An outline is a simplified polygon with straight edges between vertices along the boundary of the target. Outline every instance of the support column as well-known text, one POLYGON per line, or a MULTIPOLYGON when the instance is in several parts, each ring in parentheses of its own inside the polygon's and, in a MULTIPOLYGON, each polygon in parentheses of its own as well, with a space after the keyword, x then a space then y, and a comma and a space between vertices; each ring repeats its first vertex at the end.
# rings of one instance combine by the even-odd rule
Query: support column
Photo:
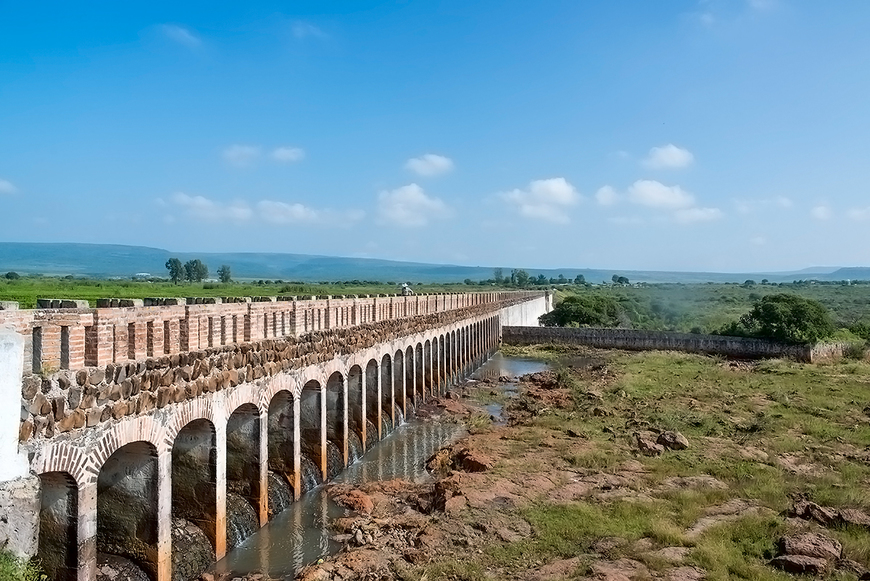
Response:
MULTIPOLYGON (((268 410, 259 410, 259 483, 258 518, 260 526, 264 526, 268 521, 268 467, 269 463, 268 450, 268 410)), ((294 495, 298 497, 298 489, 294 486, 294 495)))
POLYGON ((327 382, 321 386, 320 393, 320 409, 321 413, 320 424, 320 441, 321 451, 320 455, 321 463, 320 467, 323 481, 325 482, 328 478, 327 461, 327 400, 326 396, 327 390, 327 382))
MULTIPOLYGON (((294 497, 297 501, 301 495, 301 409, 301 400, 298 395, 294 395, 293 399, 294 431, 293 461, 294 471, 294 480, 292 484, 294 492, 294 497)), ((267 486, 264 493, 267 495, 267 486)))
POLYGON ((346 374, 342 374, 343 406, 343 419, 342 448, 343 461, 346 468, 349 462, 348 446, 349 418, 348 409, 349 411, 348 392, 348 378, 346 374))
POLYGON ((172 515, 172 494, 171 489, 172 467, 172 457, 171 448, 158 453, 157 459, 158 469, 157 534, 157 581, 172 581, 172 560, 171 537, 172 515))
POLYGON ((215 534, 215 546, 216 560, 220 560, 226 553, 226 529, 227 525, 226 508, 227 468, 226 464, 227 432, 227 422, 225 414, 220 414, 221 417, 215 417, 215 428, 216 464, 215 475, 216 479, 215 488, 216 497, 215 534))
POLYGON ((94 482, 79 488, 78 493, 77 533, 78 539, 78 562, 77 581, 94 581, 96 577, 97 547, 96 539, 97 531, 97 484, 94 482))

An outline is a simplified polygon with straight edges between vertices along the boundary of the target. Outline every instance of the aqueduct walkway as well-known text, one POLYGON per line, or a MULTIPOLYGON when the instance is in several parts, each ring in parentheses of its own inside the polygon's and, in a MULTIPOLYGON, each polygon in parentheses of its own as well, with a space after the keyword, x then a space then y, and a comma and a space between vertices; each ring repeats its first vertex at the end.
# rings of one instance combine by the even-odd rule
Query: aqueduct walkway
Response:
POLYGON ((14 473, 16 462, 38 482, 29 529, 27 507, 17 506, 16 543, 30 533, 45 567, 54 580, 94 581, 98 553, 119 555, 136 563, 155 581, 173 579, 172 519, 184 519, 202 529, 218 559, 227 551, 228 497, 242 498, 261 526, 281 507, 269 506, 270 492, 282 485, 295 497, 341 470, 354 457, 386 435, 400 419, 483 361, 498 346, 503 322, 525 320, 528 325, 551 307, 548 294, 519 292, 325 299, 201 303, 188 300, 155 300, 148 306, 103 303, 95 310, 75 302, 45 303, 36 310, 0 309, 0 376, 0 394, 9 409, 0 410, 0 463, 11 468, 0 474, 0 482, 19 482, 28 476, 14 473), (20 390, 21 407, 9 405, 11 390, 20 390))

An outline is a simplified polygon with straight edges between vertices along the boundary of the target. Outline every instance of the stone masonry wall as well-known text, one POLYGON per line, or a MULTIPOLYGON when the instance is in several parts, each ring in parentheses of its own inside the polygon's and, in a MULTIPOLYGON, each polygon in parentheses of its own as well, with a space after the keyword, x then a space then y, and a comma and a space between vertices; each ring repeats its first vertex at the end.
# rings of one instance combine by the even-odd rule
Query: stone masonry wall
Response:
POLYGON ((761 339, 655 331, 647 331, 624 329, 589 328, 519 327, 505 326, 503 330, 503 341, 508 344, 519 345, 554 343, 563 343, 585 345, 593 347, 633 350, 670 350, 697 353, 717 354, 731 357, 753 359, 775 357, 786 357, 801 361, 812 362, 822 359, 842 357, 844 348, 843 344, 791 345, 761 339))
POLYGON ((213 346, 133 360, 25 376, 22 381, 21 400, 22 408, 19 441, 28 448, 67 432, 149 412, 211 392, 274 375, 279 372, 323 362, 373 346, 379 343, 476 316, 491 313, 529 299, 525 294, 512 293, 493 301, 438 312, 311 332, 299 337, 290 336, 213 346))

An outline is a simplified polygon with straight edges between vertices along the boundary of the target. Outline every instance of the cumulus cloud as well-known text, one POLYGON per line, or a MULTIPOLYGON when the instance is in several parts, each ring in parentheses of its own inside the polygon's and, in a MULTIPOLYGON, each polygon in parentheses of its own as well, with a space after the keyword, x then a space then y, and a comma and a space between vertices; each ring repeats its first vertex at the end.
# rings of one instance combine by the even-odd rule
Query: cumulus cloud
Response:
POLYGON ((305 158, 305 153, 303 149, 294 147, 278 147, 272 151, 271 156, 274 160, 283 163, 292 163, 300 161, 305 158))
POLYGON ((0 194, 15 194, 18 190, 14 184, 9 181, 0 178, 0 194))
POLYGON ((678 223, 685 224, 718 220, 722 217, 722 212, 717 208, 708 208, 695 207, 677 210, 674 214, 674 218, 678 223))
POLYGON ((677 169, 687 167, 693 163, 694 159, 693 154, 689 151, 671 144, 668 144, 660 147, 653 147, 646 158, 642 162, 644 166, 650 169, 677 169))
POLYGON ((297 21, 292 24, 291 30, 294 37, 300 40, 310 37, 317 38, 327 38, 328 35, 320 28, 308 22, 302 21, 297 21))
POLYGON ((531 218, 544 220, 556 223, 566 223, 570 221, 566 212, 567 208, 574 205, 580 200, 580 196, 576 189, 564 178, 555 178, 531 181, 527 190, 518 189, 500 194, 501 198, 516 208, 521 215, 531 218))
POLYGON ((180 26, 172 24, 164 24, 160 27, 166 37, 175 42, 191 48, 196 48, 202 46, 202 41, 199 37, 189 30, 180 26))
POLYGON ((210 199, 200 195, 192 196, 182 192, 178 192, 172 198, 172 202, 183 209, 193 218, 205 221, 247 221, 253 217, 253 212, 249 206, 243 202, 236 202, 226 203, 210 199))
POLYGON ((667 186, 655 180, 638 180, 628 188, 628 194, 631 201, 637 204, 655 208, 674 209, 682 209, 692 207, 695 202, 693 195, 685 191, 679 186, 667 186))
POLYGON ((790 198, 783 196, 779 196, 772 198, 741 200, 735 200, 736 210, 742 214, 749 214, 761 210, 768 210, 772 208, 788 209, 792 207, 793 203, 790 198))
POLYGON ((824 221, 829 219, 833 216, 833 212, 831 208, 825 205, 819 205, 812 208, 811 213, 812 217, 818 220, 824 221))
MULTIPOLYGON (((345 226, 358 221, 364 217, 364 212, 352 209, 339 213, 326 209, 315 209, 300 203, 292 203, 270 200, 262 200, 251 206, 242 200, 228 203, 212 199, 199 195, 190 195, 180 192, 173 195, 169 202, 157 198, 157 205, 166 208, 173 206, 180 208, 191 218, 205 222, 246 222, 251 221, 276 225, 327 223, 345 226)), ((163 219, 168 223, 175 221, 175 216, 169 214, 163 219)))
POLYGON ((863 208, 853 208, 849 210, 847 214, 850 219, 858 221, 862 221, 870 219, 870 206, 863 208))
POLYGON ((441 217, 447 215, 448 209, 445 203, 440 199, 428 196, 419 185, 413 183, 393 190, 380 192, 378 199, 379 216, 382 222, 395 224, 402 227, 418 227, 425 226, 431 218, 441 217))
POLYGON ((454 164, 450 158, 435 154, 428 153, 419 157, 408 159, 405 164, 405 168, 421 176, 428 177, 432 177, 444 174, 453 170, 454 164))
POLYGON ((253 164, 260 154, 260 148, 255 146, 235 144, 227 148, 223 151, 223 158, 230 164, 237 167, 247 167, 253 164))
POLYGON ((604 206, 610 206, 616 204, 619 200, 620 196, 614 188, 610 186, 603 186, 596 192, 595 197, 599 205, 604 206))
POLYGON ((316 222, 320 218, 318 211, 299 203, 289 203, 277 201, 264 200, 257 203, 257 209, 264 220, 270 223, 283 225, 304 222, 316 222))

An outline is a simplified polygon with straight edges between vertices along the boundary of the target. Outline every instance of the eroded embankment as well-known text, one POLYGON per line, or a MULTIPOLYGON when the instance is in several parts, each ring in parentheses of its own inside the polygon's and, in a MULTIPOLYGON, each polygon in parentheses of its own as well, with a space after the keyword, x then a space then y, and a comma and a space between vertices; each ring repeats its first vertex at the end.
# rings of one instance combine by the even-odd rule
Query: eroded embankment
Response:
POLYGON ((782 361, 732 362, 704 356, 668 353, 622 353, 560 348, 556 351, 523 350, 563 362, 558 371, 523 376, 519 396, 506 401, 506 425, 494 425, 478 406, 490 400, 503 401, 499 380, 464 384, 432 409, 465 420, 472 434, 435 454, 427 464, 437 479, 429 485, 395 481, 331 486, 330 495, 354 512, 333 522, 334 537, 346 545, 340 554, 304 570, 298 577, 305 580, 548 579, 648 580, 751 579, 789 579, 799 571, 839 580, 866 578, 870 552, 870 455, 870 418, 866 416, 870 369, 866 363, 840 363, 821 366, 782 361))

